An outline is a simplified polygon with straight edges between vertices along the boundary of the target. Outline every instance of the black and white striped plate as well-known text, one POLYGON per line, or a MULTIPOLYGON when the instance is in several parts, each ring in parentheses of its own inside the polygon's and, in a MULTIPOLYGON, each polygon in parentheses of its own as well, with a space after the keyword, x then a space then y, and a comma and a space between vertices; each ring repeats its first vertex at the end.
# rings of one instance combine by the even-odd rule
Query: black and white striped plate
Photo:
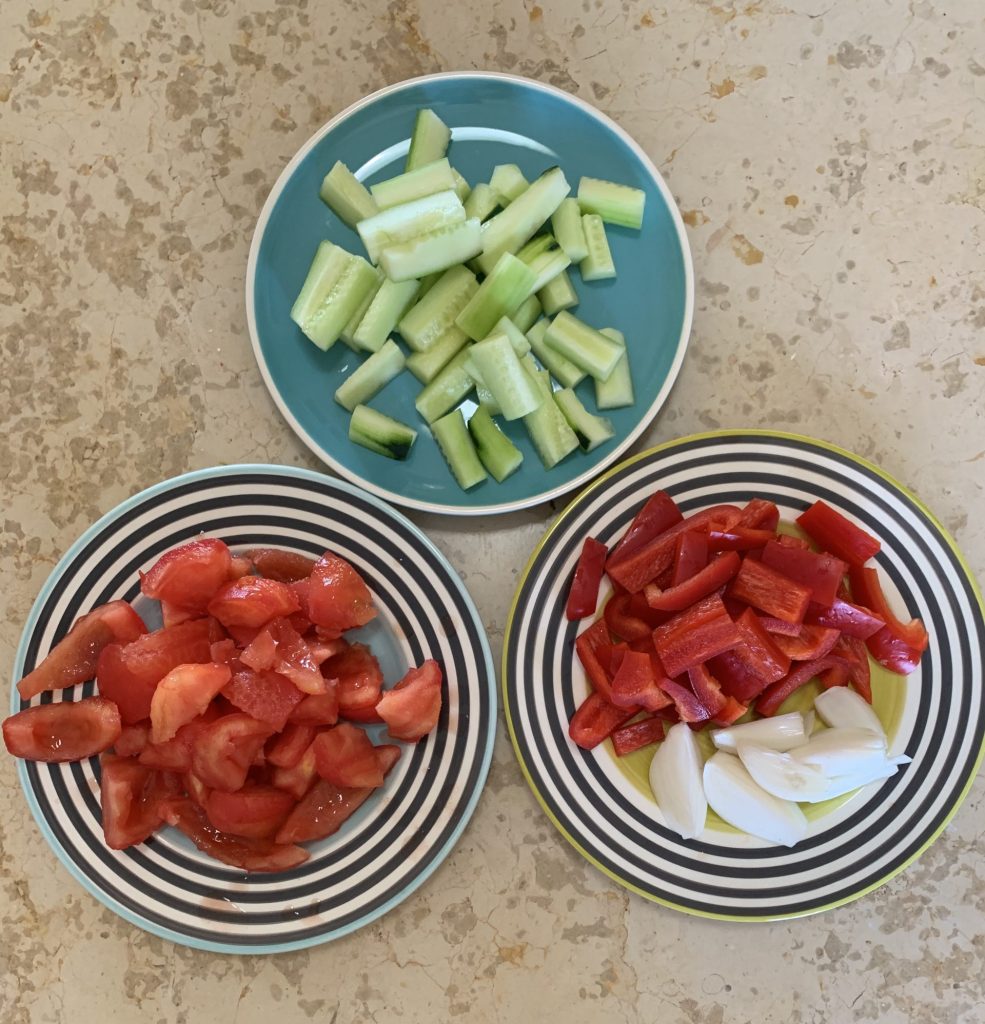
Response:
POLYGON ((919 501, 874 466, 842 450, 807 438, 764 432, 723 432, 681 439, 622 463, 587 489, 566 508, 531 557, 516 594, 504 644, 503 685, 505 706, 516 753, 533 791, 558 829, 584 856, 614 880, 645 897, 691 914, 736 920, 780 919, 809 914, 848 902, 879 886, 915 859, 939 835, 969 789, 983 755, 985 611, 976 583, 949 535, 919 501), (890 600, 926 622, 931 641, 919 670, 905 680, 896 677, 890 752, 909 754, 914 761, 891 780, 866 787, 837 808, 813 820, 808 838, 791 850, 710 826, 694 841, 684 841, 664 827, 653 797, 633 783, 606 745, 586 754, 568 740, 567 723, 589 687, 572 649, 582 623, 568 623, 563 616, 569 582, 586 534, 612 544, 651 492, 667 490, 687 513, 712 504, 743 502, 756 495, 774 500, 788 520, 820 497, 880 537, 883 546, 877 560, 890 600))
MULTIPOLYGON (((138 570, 146 570, 164 550, 203 533, 224 539, 233 549, 272 544, 316 556, 328 548, 347 558, 368 581, 380 615, 358 634, 376 652, 389 684, 427 657, 438 659, 446 676, 439 727, 419 744, 407 746, 384 786, 333 837, 313 845, 310 860, 291 872, 248 876, 200 853, 178 831, 166 828, 142 845, 120 852, 107 849, 101 833, 97 759, 65 766, 19 762, 19 774, 30 806, 44 836, 71 873, 98 899, 132 923, 176 942, 216 951, 254 954, 300 948, 337 938, 381 916, 420 886, 452 848, 472 814, 487 773, 493 745, 496 706, 495 679, 487 639, 473 603, 453 568, 416 527, 382 502, 346 483, 304 470, 270 466, 236 466, 199 471, 164 482, 131 498, 90 528, 57 565, 32 609, 15 661, 15 680, 35 666, 78 616, 109 599, 125 598, 146 615, 149 603, 139 597, 138 570)), ((94 693, 90 683, 38 700, 71 700, 94 693)), ((14 690, 12 710, 23 707, 14 690)))

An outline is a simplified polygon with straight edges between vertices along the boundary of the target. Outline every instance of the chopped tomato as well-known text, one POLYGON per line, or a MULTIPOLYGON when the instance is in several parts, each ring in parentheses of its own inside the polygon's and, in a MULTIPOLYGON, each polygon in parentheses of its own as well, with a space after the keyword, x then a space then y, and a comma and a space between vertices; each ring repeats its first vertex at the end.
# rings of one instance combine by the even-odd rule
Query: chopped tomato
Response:
POLYGON ((576 711, 569 725, 569 736, 574 743, 583 749, 590 750, 597 746, 616 729, 638 713, 638 708, 627 709, 616 707, 597 692, 592 692, 583 702, 576 711))
POLYGON ((822 548, 853 566, 860 566, 880 551, 881 545, 879 541, 822 500, 818 500, 797 518, 796 523, 822 548))
POLYGON ((271 739, 265 750, 266 760, 277 767, 288 768, 293 767, 298 762, 313 740, 316 733, 314 726, 299 724, 287 724, 280 733, 271 739))
POLYGON ((163 600, 160 602, 162 621, 163 626, 167 627, 175 625, 201 617, 201 611, 184 609, 163 600))
POLYGON ((306 642, 286 619, 281 618, 275 620, 267 627, 275 643, 275 653, 272 667, 277 672, 289 679, 303 694, 320 694, 326 691, 325 678, 320 670, 320 662, 315 656, 310 645, 306 642))
POLYGON ((382 692, 383 676, 378 661, 366 645, 357 643, 325 662, 321 670, 326 679, 336 679, 339 711, 341 717, 359 721, 379 721, 375 708, 382 692))
POLYGON ((308 578, 315 567, 316 560, 308 556, 295 552, 277 548, 256 548, 247 552, 247 556, 261 576, 281 582, 290 583, 308 578))
POLYGON ((215 593, 230 577, 231 555, 226 544, 215 538, 201 538, 164 553, 148 572, 140 574, 142 592, 148 597, 166 602, 170 606, 202 613, 215 593))
POLYGON ((274 730, 266 723, 258 721, 247 714, 235 713, 222 717, 201 731, 192 752, 192 769, 208 788, 231 792, 243 787, 250 766, 274 730))
POLYGON ((272 784, 276 787, 292 794, 295 800, 301 800, 318 778, 314 746, 312 741, 295 764, 288 767, 275 766, 271 779, 272 784))
POLYGON ((731 596, 773 616, 788 622, 802 622, 811 598, 811 590, 761 562, 745 558, 730 587, 731 596))
POLYGON ((300 603, 295 593, 288 584, 253 576, 247 576, 222 585, 209 602, 208 611, 228 629, 236 628, 259 629, 274 619, 300 611, 300 603))
POLYGON ((189 664, 176 666, 157 685, 151 701, 151 740, 158 745, 171 739, 180 727, 202 714, 222 688, 229 682, 231 675, 229 665, 209 664, 189 664))
POLYGON ((198 806, 204 808, 206 804, 209 794, 209 790, 193 772, 188 772, 183 775, 184 786, 187 794, 198 806))
POLYGON ((437 726, 442 702, 442 669, 436 661, 429 659, 419 667, 410 669, 394 688, 383 693, 375 707, 376 713, 387 723, 389 735, 397 739, 413 742, 422 738, 437 726))
POLYGON ((304 696, 300 703, 294 708, 289 717, 289 722, 307 725, 322 726, 334 725, 339 719, 339 707, 337 685, 334 680, 329 680, 326 692, 322 694, 304 696))
MULTIPOLYGON (((339 787, 326 780, 319 780, 299 802, 277 834, 276 841, 283 843, 295 843, 326 838, 338 831, 341 826, 375 791, 370 787, 356 788, 339 787)), ((382 745, 375 748, 380 767, 385 776, 400 757, 400 748, 394 745, 382 745)))
POLYGON ((569 592, 565 613, 568 620, 574 621, 593 614, 596 610, 600 585, 608 552, 606 545, 591 537, 586 537, 574 574, 569 592))
POLYGON ((149 742, 139 754, 140 763, 154 769, 185 773, 191 771, 192 761, 192 751, 202 730, 222 716, 222 712, 214 701, 196 718, 179 728, 173 739, 159 744, 149 742))
POLYGON ((126 725, 122 727, 120 735, 113 745, 114 752, 121 757, 137 757, 144 749, 150 740, 150 724, 147 720, 130 725, 126 725))
POLYGON ((665 491, 656 491, 646 502, 637 514, 623 536, 612 551, 609 561, 613 564, 645 546, 683 519, 682 513, 674 500, 665 491))
POLYGON ((261 630, 253 639, 240 655, 240 659, 244 665, 256 671, 261 671, 273 668, 277 650, 277 643, 268 627, 261 630))
POLYGON ((120 600, 103 605, 78 619, 67 634, 54 646, 42 662, 18 682, 17 687, 20 697, 26 701, 44 691, 62 689, 82 683, 94 677, 100 652, 112 643, 128 642, 147 632, 147 626, 127 602, 120 600))
POLYGON ((254 718, 267 724, 275 731, 283 729, 291 714, 305 699, 305 695, 287 679, 275 672, 267 670, 257 672, 241 664, 235 668, 222 694, 238 709, 254 718))
POLYGON ((113 644, 105 648, 99 656, 96 674, 97 687, 102 695, 112 700, 118 705, 123 722, 130 724, 149 717, 153 693, 159 681, 172 669, 181 664, 206 663, 211 659, 209 619, 199 619, 156 631, 125 644, 113 644))
POLYGON ((8 752, 16 757, 38 761, 53 762, 75 761, 91 757, 111 747, 121 735, 121 721, 117 707, 113 702, 102 697, 91 697, 80 700, 46 704, 30 707, 5 719, 2 724, 3 737, 8 752))
POLYGON ((323 778, 341 787, 377 787, 383 784, 383 773, 376 756, 374 744, 362 729, 347 723, 340 724, 318 734, 313 742, 317 772, 323 778))
POLYGON ((741 633, 729 615, 720 597, 712 594, 678 614, 653 632, 654 645, 668 676, 676 677, 688 669, 738 645, 741 641, 741 633))
POLYGON ((348 562, 327 551, 316 564, 311 574, 308 596, 308 616, 313 623, 341 632, 364 625, 376 616, 371 594, 363 579, 348 562))
POLYGON ((180 780, 168 773, 153 771, 131 758, 104 753, 99 760, 101 769, 100 798, 104 836, 110 849, 123 849, 144 842, 163 822, 164 801, 180 793, 180 780))
POLYGON ((634 751, 663 740, 664 736, 664 727, 661 719, 653 716, 621 726, 613 731, 611 735, 614 750, 618 757, 625 756, 634 751))
POLYGON ((247 785, 233 794, 216 790, 209 793, 205 803, 205 809, 208 819, 217 830, 241 837, 260 839, 272 837, 284 822, 295 803, 292 795, 273 786, 263 785, 247 785))
POLYGON ((229 638, 209 644, 210 648, 211 660, 217 664, 227 664, 231 665, 235 662, 239 660, 240 651, 233 639, 229 638))

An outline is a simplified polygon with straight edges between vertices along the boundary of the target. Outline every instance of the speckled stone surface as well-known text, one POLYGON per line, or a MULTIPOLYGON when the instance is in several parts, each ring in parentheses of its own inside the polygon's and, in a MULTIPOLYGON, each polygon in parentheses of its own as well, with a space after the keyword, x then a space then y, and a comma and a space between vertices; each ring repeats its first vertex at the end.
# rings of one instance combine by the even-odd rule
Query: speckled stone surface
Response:
MULTIPOLYGON (((0 455, 1 663, 9 669, 22 621, 57 557, 92 520, 132 492, 183 470, 243 460, 315 465, 266 398, 246 337, 242 282, 253 222, 271 183, 300 144, 336 111, 378 86, 436 70, 502 69, 552 82, 598 104, 638 139, 667 177, 689 227, 697 286, 694 338, 681 378, 645 443, 719 426, 766 426, 806 432, 859 451, 917 490, 955 534, 979 579, 985 574, 985 23, 980 0, 872 0, 868 3, 750 0, 534 4, 517 0, 454 3, 159 0, 5 0, 0 21, 0 455)), ((856 904, 795 923, 748 927, 695 920, 644 902, 614 886, 564 845, 527 790, 501 727, 488 787, 465 837, 427 886, 373 927, 329 946, 271 958, 231 958, 179 948, 132 929, 78 888, 40 840, 7 760, 0 761, 0 1022, 147 1022, 392 1021, 658 1021, 662 1024, 985 1021, 985 809, 981 779, 944 837, 906 873, 856 904)), ((515 577, 555 509, 546 507, 504 518, 465 522, 415 515, 467 579, 498 653, 515 577)))

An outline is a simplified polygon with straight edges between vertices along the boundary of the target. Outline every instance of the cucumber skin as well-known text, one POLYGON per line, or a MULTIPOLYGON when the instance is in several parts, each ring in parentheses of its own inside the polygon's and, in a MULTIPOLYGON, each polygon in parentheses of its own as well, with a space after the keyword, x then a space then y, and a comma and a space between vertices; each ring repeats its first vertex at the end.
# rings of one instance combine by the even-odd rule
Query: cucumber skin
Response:
POLYGON ((353 409, 348 432, 349 439, 355 443, 384 456, 399 461, 406 459, 417 438, 417 431, 403 423, 360 403, 353 409), (393 439, 389 444, 379 438, 382 430, 390 430, 393 439))
POLYGON ((468 490, 487 479, 487 473, 479 458, 460 409, 456 409, 431 423, 432 434, 440 450, 460 487, 464 490, 468 490))
POLYGON ((518 469, 523 461, 523 454, 500 429, 486 408, 481 406, 473 414, 468 423, 469 432, 473 439, 477 453, 488 472, 500 483, 518 469))

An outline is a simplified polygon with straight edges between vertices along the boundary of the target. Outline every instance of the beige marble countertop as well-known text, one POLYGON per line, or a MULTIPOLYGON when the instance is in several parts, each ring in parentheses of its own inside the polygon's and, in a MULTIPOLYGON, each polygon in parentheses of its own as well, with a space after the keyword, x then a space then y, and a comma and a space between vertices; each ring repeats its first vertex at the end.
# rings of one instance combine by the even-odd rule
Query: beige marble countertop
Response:
MULTIPOLYGON (((267 399, 249 348, 242 297, 246 255, 256 215, 275 177, 300 144, 335 112, 374 88, 425 72, 459 69, 505 70, 555 83, 598 105, 636 137, 666 176, 688 223, 697 287, 694 337, 679 383, 644 443, 718 426, 766 426, 806 432, 857 450, 918 491, 955 535, 980 580, 985 574, 985 26, 980 0, 686 0, 571 3, 255 0, 4 0, 0 38, 0 444, 1 662, 6 672, 30 604, 57 558, 92 520, 138 489, 188 469, 246 460, 315 466, 267 399)), ((980 778, 944 837, 902 876, 856 904, 793 923, 747 927, 692 919, 628 895, 580 859, 558 836, 527 789, 501 726, 488 786, 462 841, 425 887, 377 924, 331 945, 284 956, 233 958, 181 948, 133 929, 84 893, 40 840, 8 761, 0 760, 0 1022, 147 1022, 390 1021, 659 1021, 663 1024, 985 1021, 985 789, 980 778)), ((498 650, 515 578, 554 507, 474 523, 414 515, 462 572, 498 650)))

